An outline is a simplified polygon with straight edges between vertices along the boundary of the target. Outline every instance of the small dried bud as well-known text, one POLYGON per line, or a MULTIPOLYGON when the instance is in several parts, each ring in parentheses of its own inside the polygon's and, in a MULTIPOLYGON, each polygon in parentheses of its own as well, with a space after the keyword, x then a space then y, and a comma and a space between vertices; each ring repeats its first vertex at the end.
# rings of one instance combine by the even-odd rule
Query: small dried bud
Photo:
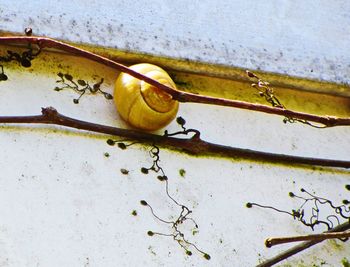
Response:
POLYGON ((141 205, 146 206, 149 204, 144 200, 141 200, 140 203, 141 205))
POLYGON ((130 172, 126 169, 122 168, 121 170, 120 168, 120 172, 125 175, 126 175, 130 172))
POLYGON ((108 145, 112 146, 115 145, 115 141, 111 139, 109 139, 106 141, 108 145))
POLYGON ((69 80, 70 81, 74 80, 73 79, 72 75, 68 74, 64 74, 65 79, 69 80))
POLYGON ((113 99, 113 96, 110 94, 105 92, 104 94, 105 98, 109 100, 113 99))
POLYGON ((153 236, 154 234, 154 232, 150 231, 149 231, 146 233, 150 236, 153 236))
POLYGON ((182 126, 185 125, 186 122, 185 119, 184 119, 181 117, 177 117, 176 122, 180 125, 182 126))
POLYGON ((31 36, 32 34, 32 28, 28 27, 27 28, 26 27, 24 31, 26 36, 31 36))
POLYGON ((149 170, 147 168, 143 167, 142 166, 141 171, 142 173, 147 174, 148 174, 149 170))
POLYGON ((211 258, 209 254, 205 253, 203 256, 206 260, 210 260, 211 258))
POLYGON ((123 150, 124 150, 128 147, 124 144, 126 143, 118 142, 118 147, 123 150))
POLYGON ((247 70, 246 69, 246 74, 249 76, 247 77, 254 78, 256 77, 255 74, 247 70))
POLYGON ((86 86, 86 82, 83 80, 78 80, 77 83, 82 86, 86 86))
POLYGON ((6 81, 8 78, 6 74, 2 73, 0 75, 0 81, 6 81))

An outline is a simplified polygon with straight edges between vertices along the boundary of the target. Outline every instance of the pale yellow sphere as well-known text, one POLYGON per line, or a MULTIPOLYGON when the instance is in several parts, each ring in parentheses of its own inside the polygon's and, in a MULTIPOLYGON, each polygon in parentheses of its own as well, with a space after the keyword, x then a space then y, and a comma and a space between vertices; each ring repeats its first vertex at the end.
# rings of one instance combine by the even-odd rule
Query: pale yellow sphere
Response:
MULTIPOLYGON (((132 126, 139 129, 151 131, 162 128, 171 122, 176 116, 178 110, 179 104, 178 102, 172 99, 172 96, 153 86, 126 73, 121 73, 118 78, 115 84, 114 97, 114 101, 120 116, 132 126)), ((139 64, 133 65, 129 68, 172 88, 176 89, 176 85, 166 72, 158 66, 146 63, 139 64)))

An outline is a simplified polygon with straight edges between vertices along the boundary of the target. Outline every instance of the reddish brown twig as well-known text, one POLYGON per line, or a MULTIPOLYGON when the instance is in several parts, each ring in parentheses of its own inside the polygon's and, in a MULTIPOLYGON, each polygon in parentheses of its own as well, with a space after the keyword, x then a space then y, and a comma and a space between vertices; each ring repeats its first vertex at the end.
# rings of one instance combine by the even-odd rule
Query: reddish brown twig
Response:
POLYGON ((193 136, 187 139, 171 137, 170 135, 158 135, 132 130, 118 128, 79 120, 62 115, 53 107, 42 108, 42 115, 32 116, 0 116, 0 123, 27 123, 54 124, 89 131, 117 136, 123 137, 147 143, 162 145, 174 149, 183 151, 192 154, 213 154, 228 157, 238 157, 251 160, 258 161, 278 163, 282 163, 290 165, 301 164, 346 168, 350 168, 350 161, 346 161, 326 159, 301 157, 263 152, 246 149, 243 149, 206 142, 200 138, 200 132, 193 130, 188 132, 196 133, 193 136))
POLYGON ((235 100, 226 99, 194 94, 173 89, 133 70, 122 64, 116 62, 104 57, 74 46, 49 38, 43 37, 21 36, 11 36, 9 37, 0 37, 0 44, 27 44, 29 43, 38 45, 41 48, 54 48, 98 62, 122 72, 128 73, 130 75, 139 79, 143 80, 148 83, 163 90, 172 96, 172 97, 180 102, 188 102, 227 106, 256 111, 283 116, 285 117, 310 121, 321 124, 328 127, 350 125, 350 118, 341 118, 330 116, 321 116, 300 112, 290 110, 278 107, 272 107, 264 105, 235 100))
POLYGON ((297 236, 287 237, 273 238, 269 238, 265 240, 265 246, 269 248, 276 245, 294 242, 307 241, 322 241, 327 239, 344 238, 349 238, 350 236, 350 232, 344 232, 346 231, 342 232, 339 232, 325 233, 309 235, 297 236))
MULTIPOLYGON (((315 245, 323 241, 324 240, 312 240, 310 241, 306 241, 279 254, 274 257, 267 260, 257 265, 256 267, 269 267, 282 261, 298 253, 315 245)), ((341 224, 326 232, 324 233, 338 232, 342 231, 346 231, 350 229, 350 222, 346 222, 342 224, 341 224)))

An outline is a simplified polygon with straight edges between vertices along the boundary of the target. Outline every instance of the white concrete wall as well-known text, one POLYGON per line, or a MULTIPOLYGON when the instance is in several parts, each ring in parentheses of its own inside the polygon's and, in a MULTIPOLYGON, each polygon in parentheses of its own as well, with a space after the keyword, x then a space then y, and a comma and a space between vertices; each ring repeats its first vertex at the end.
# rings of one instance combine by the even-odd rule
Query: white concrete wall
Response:
POLYGON ((40 0, 27 1, 21 0, 12 1, 0 0, 0 29, 21 33, 26 26, 32 27, 37 34, 78 42, 82 42, 122 49, 189 59, 274 72, 296 76, 320 79, 349 84, 350 60, 350 14, 350 2, 345 0, 326 1, 276 0, 261 1, 257 0, 237 1, 213 1, 209 0, 193 1, 142 0, 133 2, 121 0, 109 0, 103 1, 89 0, 85 1, 73 0, 44 1, 40 0))
MULTIPOLYGON (((296 192, 302 187, 333 199, 338 203, 349 195, 344 189, 344 185, 349 183, 349 171, 297 168, 213 157, 197 158, 161 149, 161 163, 170 179, 170 191, 174 197, 193 209, 193 217, 199 225, 199 233, 193 237, 190 224, 183 227, 191 241, 210 254, 212 259, 208 262, 192 249, 194 256, 188 257, 175 241, 165 237, 148 237, 146 231, 151 230, 167 233, 170 229, 153 218, 149 210, 138 203, 142 199, 147 200, 163 218, 170 219, 179 212, 165 197, 164 188, 153 174, 143 175, 139 169, 152 163, 147 151, 143 146, 134 146, 125 151, 106 145, 107 136, 90 135, 57 127, 37 126, 1 126, 0 132, 0 266, 251 266, 284 250, 289 246, 266 249, 262 242, 268 237, 311 233, 289 217, 269 211, 245 208, 246 201, 254 201, 287 209, 298 208, 297 202, 288 197, 289 190, 296 192), (128 175, 120 174, 121 167, 130 170, 128 175), (186 170, 185 179, 178 174, 181 168, 186 170), (131 216, 132 210, 137 210, 138 216, 131 216), (105 151, 111 155, 107 159, 104 155, 105 151)), ((122 49, 216 63, 347 83, 349 82, 349 2, 345 1, 274 1, 138 1, 53 1, 0 1, 0 30, 20 32, 27 26, 31 26, 36 34, 122 49)), ((222 144, 271 152, 316 157, 350 160, 350 129, 346 127, 320 130, 297 124, 283 124, 280 117, 227 108, 200 105, 182 104, 179 114, 187 120, 187 126, 201 131, 203 139, 222 144)), ((71 102, 76 95, 73 91, 54 92, 57 71, 71 72, 76 77, 91 80, 96 76, 105 78, 103 89, 111 93, 116 75, 112 70, 72 57, 42 54, 29 70, 17 68, 15 64, 5 65, 9 80, 0 84, 0 115, 38 114, 42 106, 52 105, 64 114, 91 121, 123 127, 127 127, 119 118, 112 103, 101 96, 86 95, 78 106, 71 102)), ((350 255, 349 246, 336 241, 324 243, 290 260, 288 264, 320 265, 324 260, 331 266, 339 266, 341 260, 350 255)), ((180 128, 173 122, 167 129, 174 131, 180 128)))

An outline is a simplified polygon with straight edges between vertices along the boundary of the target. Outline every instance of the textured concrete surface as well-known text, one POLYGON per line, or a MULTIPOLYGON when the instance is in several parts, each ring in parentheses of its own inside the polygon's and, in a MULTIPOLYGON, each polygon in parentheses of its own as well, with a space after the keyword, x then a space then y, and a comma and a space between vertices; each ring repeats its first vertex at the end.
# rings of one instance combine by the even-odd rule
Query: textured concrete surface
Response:
MULTIPOLYGON (((333 200, 338 204, 350 195, 343 186, 349 183, 349 170, 294 167, 242 160, 237 158, 195 157, 161 148, 161 165, 169 178, 169 191, 173 197, 193 210, 192 218, 199 224, 199 233, 193 233, 193 225, 189 223, 180 226, 188 239, 212 257, 208 262, 194 248, 190 258, 172 238, 161 236, 148 237, 147 231, 152 230, 167 234, 172 229, 154 218, 148 208, 140 205, 140 199, 147 200, 161 218, 171 220, 178 216, 179 208, 166 197, 164 185, 156 179, 156 173, 142 174, 139 168, 151 166, 152 162, 147 146, 135 145, 123 150, 105 144, 108 137, 60 127, 40 125, 0 125, 0 266, 252 266, 286 249, 289 245, 268 249, 262 245, 266 237, 308 234, 312 231, 286 215, 267 210, 246 208, 244 203, 251 201, 274 206, 286 210, 297 209, 302 202, 288 197, 288 191, 299 192, 301 187, 333 200), (121 168, 129 170, 128 174, 121 174, 121 168), (186 175, 180 176, 180 169, 185 169, 186 175), (135 209, 138 216, 131 215, 135 209)), ((309 1, 307 5, 302 1, 111 1, 22 1, 0 1, 0 30, 22 32, 25 27, 33 27, 35 34, 121 49, 210 62, 340 82, 349 82, 349 3, 345 1, 309 1)), ((319 130, 300 124, 284 124, 281 117, 216 106, 182 104, 178 113, 188 121, 186 126, 200 130, 204 140, 227 145, 284 154, 350 160, 349 126, 319 130)), ((76 118, 114 126, 127 127, 117 114, 112 101, 107 100, 100 94, 85 94, 78 106, 71 101, 78 96, 73 90, 55 91, 58 72, 68 73, 91 84, 104 77, 102 89, 112 94, 116 73, 112 70, 81 58, 44 52, 33 62, 32 68, 25 69, 12 62, 3 64, 9 79, 0 83, 0 115, 19 115, 38 114, 41 107, 54 106, 62 113, 76 118)), ((350 255, 348 243, 333 241, 315 247, 289 260, 286 264, 308 266, 339 266, 342 259, 350 255)), ((166 128, 171 132, 179 131, 180 127, 174 122, 166 128)), ((326 217, 329 211, 326 207, 322 212, 326 217)))
MULTIPOLYGON (((165 192, 165 185, 156 178, 158 174, 150 172, 147 176, 140 171, 141 167, 150 167, 152 162, 147 145, 133 145, 124 150, 106 143, 109 136, 91 134, 62 127, 43 125, 0 125, 0 266, 101 266, 105 267, 124 266, 251 266, 286 249, 289 245, 266 249, 263 243, 266 237, 307 234, 312 232, 289 216, 268 210, 245 208, 246 202, 252 201, 288 210, 299 208, 303 201, 287 197, 290 191, 298 193, 302 187, 333 200, 338 204, 350 195, 343 186, 349 183, 349 171, 343 170, 294 167, 242 160, 238 158, 196 157, 160 148, 160 164, 169 180, 169 192, 178 201, 193 210, 191 216, 199 226, 198 233, 193 234, 194 227, 189 220, 180 226, 187 239, 212 256, 209 262, 191 246, 193 254, 190 258, 172 237, 158 236, 149 237, 146 232, 150 230, 167 234, 171 233, 171 227, 155 219, 149 208, 140 205, 140 200, 145 200, 152 205, 156 214, 165 220, 175 220, 181 209, 168 199, 165 192), (121 168, 128 170, 128 174, 121 174, 121 168), (185 174, 181 177, 180 169, 185 169, 185 174), (132 215, 133 210, 137 211, 137 216, 132 215)), ((117 114, 113 101, 105 99, 101 94, 86 93, 77 104, 72 103, 79 93, 68 89, 57 92, 54 88, 59 86, 57 72, 69 73, 76 79, 83 79, 92 84, 103 77, 102 90, 112 93, 116 74, 113 70, 80 58, 44 52, 34 60, 31 68, 26 69, 13 62, 4 64, 4 70, 9 79, 0 83, 0 115, 17 115, 40 114, 40 107, 53 106, 61 113, 78 119, 122 127, 128 127, 117 114)), ((186 126, 200 131, 203 139, 215 143, 278 153, 315 157, 349 160, 349 126, 319 130, 300 124, 284 124, 281 117, 224 107, 193 104, 181 104, 179 115, 186 119, 186 126)), ((350 255, 348 243, 326 242, 288 261, 293 266, 302 262, 306 266, 318 265, 325 260, 330 266, 338 266, 342 258, 350 255)), ((167 128, 170 133, 181 130, 174 120, 167 128)), ((328 213, 328 209, 321 206, 322 217, 328 213)), ((312 208, 308 205, 305 209, 310 213, 312 208)), ((316 231, 323 231, 324 227, 318 227, 316 231)))
POLYGON ((177 1, 143 0, 134 2, 107 0, 102 2, 94 0, 82 1, 73 0, 45 1, 36 0, 32 1, 19 0, 15 1, 0 0, 0 30, 22 32, 25 27, 31 26, 36 34, 78 42, 82 42, 121 49, 228 65, 311 78, 350 84, 350 60, 350 2, 345 0, 327 1, 301 1, 276 0, 262 1, 253 0, 243 1, 212 1, 208 0, 194 1, 177 1))

